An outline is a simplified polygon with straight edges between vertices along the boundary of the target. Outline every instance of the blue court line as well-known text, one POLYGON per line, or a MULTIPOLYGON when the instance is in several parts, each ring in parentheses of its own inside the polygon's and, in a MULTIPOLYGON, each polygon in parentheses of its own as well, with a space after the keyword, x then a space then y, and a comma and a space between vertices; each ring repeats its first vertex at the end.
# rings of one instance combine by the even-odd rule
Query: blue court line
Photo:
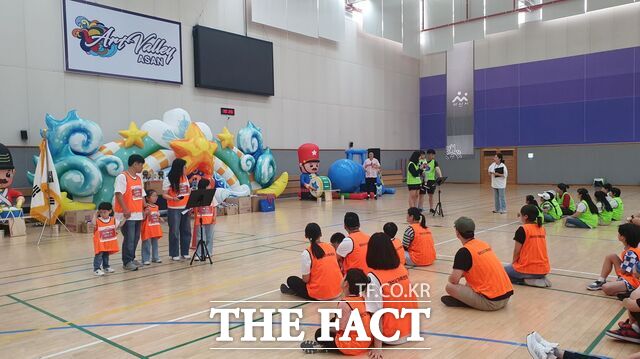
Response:
MULTIPOLYGON (((211 325, 220 324, 220 321, 199 321, 177 322, 170 322, 162 321, 154 322, 149 322, 110 323, 98 324, 78 325, 78 327, 86 328, 107 327, 135 326, 158 325, 211 325)), ((511 341, 461 335, 456 334, 432 332, 428 331, 421 331, 420 334, 430 336, 450 338, 476 341, 508 345, 519 347, 526 347, 526 343, 522 343, 511 341)), ((39 329, 24 329, 20 330, 0 331, 0 335, 15 334, 36 331, 39 329)), ((68 326, 60 326, 43 329, 49 331, 75 329, 68 326)), ((312 327, 320 327, 320 324, 314 323, 300 323, 301 326, 312 327)), ((244 324, 244 321, 230 321, 229 324, 233 325, 244 324)), ((274 321, 273 325, 280 325, 281 322, 274 321)))

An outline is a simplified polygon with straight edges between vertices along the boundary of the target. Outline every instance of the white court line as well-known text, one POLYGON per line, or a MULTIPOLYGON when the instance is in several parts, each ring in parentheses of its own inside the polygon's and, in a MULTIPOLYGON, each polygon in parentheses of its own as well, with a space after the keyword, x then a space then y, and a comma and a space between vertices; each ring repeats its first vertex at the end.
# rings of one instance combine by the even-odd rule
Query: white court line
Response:
MULTIPOLYGON (((59 352, 45 356, 41 357, 41 359, 51 358, 65 354, 82 349, 96 345, 105 342, 99 340, 75 347, 59 352)), ((112 340, 151 329, 160 326, 160 324, 155 324, 120 334, 106 338, 112 340)), ((279 288, 274 290, 268 291, 260 294, 238 300, 238 301, 228 303, 217 308, 227 307, 233 304, 238 303, 263 296, 271 293, 278 292, 279 288)), ((210 312, 210 309, 197 312, 176 318, 166 321, 169 322, 175 322, 198 315, 205 313, 210 312)))
MULTIPOLYGON (((476 234, 481 233, 482 233, 496 229, 507 226, 512 225, 516 223, 520 223, 520 221, 515 221, 513 222, 489 228, 476 232, 475 231, 476 234)), ((434 245, 437 246, 443 244, 444 244, 457 240, 457 236, 456 238, 454 238, 437 243, 434 245)))

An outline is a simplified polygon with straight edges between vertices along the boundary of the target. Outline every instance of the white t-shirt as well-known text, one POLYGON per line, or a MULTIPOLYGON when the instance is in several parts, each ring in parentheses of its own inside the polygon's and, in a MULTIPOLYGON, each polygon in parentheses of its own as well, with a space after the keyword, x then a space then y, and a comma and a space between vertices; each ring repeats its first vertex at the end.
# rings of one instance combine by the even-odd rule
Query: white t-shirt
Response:
POLYGON ((503 163, 497 165, 494 163, 496 162, 492 163, 488 169, 488 171, 491 175, 491 184, 492 188, 500 189, 505 188, 507 183, 508 171, 506 165, 503 163), (504 168, 503 173, 504 177, 497 177, 492 174, 494 173, 496 168, 504 168))
POLYGON ((604 209, 604 207, 602 203, 601 202, 597 202, 596 204, 597 210, 598 208, 598 213, 602 213, 604 209))
POLYGON ((576 209, 576 213, 577 212, 583 213, 586 212, 587 208, 586 204, 582 202, 578 202, 576 209))
POLYGON ((612 208, 613 209, 617 208, 619 204, 618 203, 616 200, 609 196, 607 196, 607 200, 608 200, 612 208))
POLYGON ((345 237, 336 250, 337 255, 343 258, 344 258, 353 251, 353 240, 349 237, 345 237))
MULTIPOLYGON (((120 173, 115 180, 114 189, 114 193, 120 193, 125 194, 127 190, 127 181, 124 173, 120 173)), ((129 220, 142 221, 143 219, 143 212, 132 212, 129 220)), ((115 217, 120 221, 124 219, 124 215, 121 213, 115 213, 115 217)), ((144 197, 147 195, 143 187, 142 192, 142 196, 144 197)), ((137 177, 141 177, 141 174, 136 174, 137 177)), ((114 203, 118 200, 114 197, 114 203)))
POLYGON ((365 291, 363 296, 365 301, 366 310, 371 313, 374 313, 379 310, 383 308, 383 301, 381 284, 378 279, 373 273, 369 273, 368 275, 370 282, 367 287, 367 290, 365 291))
POLYGON ((301 271, 302 275, 309 275, 311 270, 311 264, 312 262, 310 254, 307 250, 303 250, 302 254, 301 255, 301 271))
POLYGON ((366 178, 377 178, 378 176, 380 163, 379 162, 376 158, 371 159, 367 158, 365 161, 363 166, 365 170, 366 176, 366 178))

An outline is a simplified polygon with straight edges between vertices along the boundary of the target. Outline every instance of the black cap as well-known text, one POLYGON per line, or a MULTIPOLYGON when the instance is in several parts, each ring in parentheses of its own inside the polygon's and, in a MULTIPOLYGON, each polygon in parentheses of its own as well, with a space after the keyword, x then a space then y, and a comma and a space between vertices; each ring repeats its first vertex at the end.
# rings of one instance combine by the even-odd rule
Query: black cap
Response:
POLYGON ((7 147, 3 144, 0 143, 0 170, 6 170, 15 169, 13 162, 11 153, 7 147))

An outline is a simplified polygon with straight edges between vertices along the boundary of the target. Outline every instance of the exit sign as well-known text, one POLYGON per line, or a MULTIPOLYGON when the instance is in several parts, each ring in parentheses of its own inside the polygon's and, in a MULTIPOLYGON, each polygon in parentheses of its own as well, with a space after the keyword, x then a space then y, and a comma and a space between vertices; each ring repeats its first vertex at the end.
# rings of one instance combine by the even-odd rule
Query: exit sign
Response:
POLYGON ((221 115, 232 116, 236 115, 235 114, 235 109, 231 108, 221 108, 221 115))

